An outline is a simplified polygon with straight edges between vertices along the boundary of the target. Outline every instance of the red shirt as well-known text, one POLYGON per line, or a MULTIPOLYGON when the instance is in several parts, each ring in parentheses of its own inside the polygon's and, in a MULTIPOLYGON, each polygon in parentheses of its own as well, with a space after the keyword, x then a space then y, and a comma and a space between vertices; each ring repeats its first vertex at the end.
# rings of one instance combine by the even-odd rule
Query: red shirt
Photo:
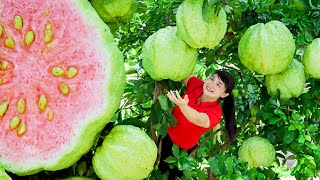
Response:
POLYGON ((222 111, 218 101, 212 102, 198 102, 197 99, 202 95, 203 91, 203 86, 204 82, 196 77, 191 77, 188 81, 186 91, 183 96, 188 95, 189 100, 188 105, 199 112, 205 113, 208 115, 210 122, 210 127, 206 128, 198 126, 190 122, 183 114, 178 106, 174 106, 172 113, 175 116, 177 123, 176 125, 169 127, 168 132, 169 135, 174 144, 178 145, 181 149, 189 149, 193 147, 197 144, 200 137, 202 135, 207 131, 211 129, 219 123, 222 115, 222 111))

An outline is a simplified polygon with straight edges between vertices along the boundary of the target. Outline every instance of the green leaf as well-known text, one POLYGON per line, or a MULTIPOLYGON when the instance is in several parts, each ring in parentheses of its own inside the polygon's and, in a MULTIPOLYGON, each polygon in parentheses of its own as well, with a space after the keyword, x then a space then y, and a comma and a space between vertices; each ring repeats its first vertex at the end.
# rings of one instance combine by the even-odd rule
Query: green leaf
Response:
POLYGON ((289 131, 291 130, 286 130, 284 135, 283 138, 283 143, 288 144, 290 144, 292 141, 296 139, 298 135, 298 131, 297 130, 289 131))
POLYGON ((179 156, 180 150, 178 146, 175 144, 172 146, 172 150, 173 154, 177 159, 179 156))
POLYGON ((309 155, 304 154, 303 156, 307 159, 307 164, 309 168, 314 169, 316 168, 316 164, 314 160, 314 157, 313 157, 309 155))
POLYGON ((281 120, 281 118, 273 117, 269 119, 270 124, 275 124, 281 120))
POLYGON ((305 140, 310 142, 311 141, 311 137, 308 135, 304 135, 305 140))
POLYGON ((228 172, 228 176, 231 176, 233 172, 233 158, 232 157, 228 157, 226 160, 226 167, 228 172))
POLYGON ((165 162, 169 163, 173 163, 177 162, 177 159, 175 157, 171 156, 170 156, 164 160, 165 162))
POLYGON ((299 143, 304 143, 305 141, 304 135, 299 135, 298 140, 299 143))
POLYGON ((305 37, 308 43, 311 42, 312 42, 313 38, 310 34, 306 32, 305 37))
POLYGON ((313 143, 306 142, 306 144, 309 148, 314 150, 315 149, 318 147, 313 143))
POLYGON ((210 5, 214 5, 220 2, 220 0, 208 0, 208 4, 210 5))
POLYGON ((312 133, 317 133, 318 131, 318 129, 319 125, 317 124, 311 124, 308 128, 309 133, 314 134, 312 133))
POLYGON ((274 113, 279 116, 281 116, 279 117, 283 120, 287 120, 287 116, 286 115, 282 110, 277 108, 277 109, 274 110, 274 113))
POLYGON ((79 175, 82 176, 84 175, 87 170, 87 168, 86 161, 84 161, 80 162, 80 163, 77 167, 79 175))
POLYGON ((206 180, 207 178, 206 174, 204 173, 206 172, 201 171, 203 170, 197 169, 196 173, 197 171, 197 176, 198 180, 206 180))
POLYGON ((163 95, 159 95, 161 96, 158 96, 158 99, 161 107, 164 111, 168 110, 168 104, 167 97, 163 95))
POLYGON ((212 157, 208 159, 208 160, 210 167, 211 172, 217 175, 221 175, 221 173, 219 167, 219 163, 218 163, 219 161, 217 157, 215 156, 216 157, 212 157))
POLYGON ((188 168, 184 170, 183 173, 187 178, 191 178, 192 174, 191 170, 192 169, 188 168))

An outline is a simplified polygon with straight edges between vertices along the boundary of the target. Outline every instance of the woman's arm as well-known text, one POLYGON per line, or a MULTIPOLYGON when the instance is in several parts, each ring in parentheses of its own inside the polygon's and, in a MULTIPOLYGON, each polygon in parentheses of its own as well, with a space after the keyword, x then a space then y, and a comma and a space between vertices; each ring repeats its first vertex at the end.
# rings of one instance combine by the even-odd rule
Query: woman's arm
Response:
POLYGON ((182 79, 182 83, 185 85, 183 86, 187 86, 187 84, 189 80, 191 77, 196 77, 194 75, 190 75, 190 76, 183 80, 182 79))
POLYGON ((183 100, 177 91, 176 92, 176 96, 172 90, 171 89, 168 93, 168 98, 173 102, 180 107, 180 109, 186 118, 192 123, 201 127, 208 128, 210 125, 210 121, 208 115, 205 113, 201 113, 194 109, 189 106, 188 105, 189 100, 187 95, 186 95, 183 100))

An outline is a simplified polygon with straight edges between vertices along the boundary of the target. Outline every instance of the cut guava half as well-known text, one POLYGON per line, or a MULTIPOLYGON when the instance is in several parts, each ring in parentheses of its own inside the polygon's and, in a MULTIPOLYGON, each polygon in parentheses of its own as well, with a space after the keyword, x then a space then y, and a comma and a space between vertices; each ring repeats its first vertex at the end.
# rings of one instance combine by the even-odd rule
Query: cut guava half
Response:
POLYGON ((125 74, 122 54, 117 47, 108 27, 103 22, 87 0, 28 0, 17 2, 9 0, 0 0, 0 128, 0 166, 10 172, 20 175, 29 175, 44 170, 54 171, 69 167, 91 148, 99 133, 110 120, 119 106, 120 100, 125 87, 125 74))

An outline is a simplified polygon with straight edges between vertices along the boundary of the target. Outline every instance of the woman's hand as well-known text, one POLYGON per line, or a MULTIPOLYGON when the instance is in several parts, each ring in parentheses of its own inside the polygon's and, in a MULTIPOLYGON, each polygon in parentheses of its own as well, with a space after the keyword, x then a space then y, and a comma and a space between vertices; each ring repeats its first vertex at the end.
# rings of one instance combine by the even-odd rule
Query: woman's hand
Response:
POLYGON ((176 92, 175 90, 175 94, 172 90, 170 90, 167 95, 170 101, 171 101, 176 104, 176 105, 180 107, 188 105, 189 99, 188 100, 188 95, 185 95, 184 99, 183 97, 182 99, 180 95, 177 90, 176 92))

